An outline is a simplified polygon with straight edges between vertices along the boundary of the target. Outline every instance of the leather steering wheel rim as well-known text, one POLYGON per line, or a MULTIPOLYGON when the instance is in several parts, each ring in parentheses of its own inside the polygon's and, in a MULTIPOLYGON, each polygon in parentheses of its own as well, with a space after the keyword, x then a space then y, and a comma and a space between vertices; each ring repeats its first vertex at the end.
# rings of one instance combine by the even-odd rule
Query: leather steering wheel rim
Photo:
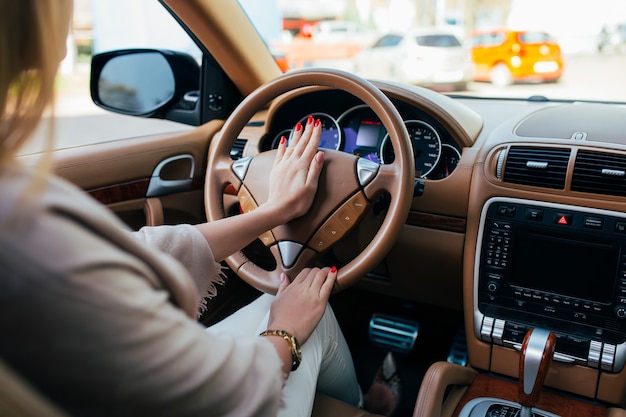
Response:
MULTIPOLYGON (((229 184, 239 191, 244 181, 236 175, 232 169, 233 163, 229 155, 232 147, 241 131, 255 114, 273 100, 283 94, 303 87, 320 86, 342 90, 358 98, 371 108, 380 119, 389 134, 395 154, 395 160, 390 164, 380 165, 374 179, 362 187, 361 191, 370 202, 385 191, 392 197, 385 218, 373 238, 361 252, 338 271, 336 290, 345 289, 356 282, 374 268, 390 250, 406 220, 412 202, 415 170, 412 145, 403 120, 389 98, 370 82, 345 71, 330 69, 307 69, 289 72, 262 86, 245 98, 226 120, 220 133, 213 139, 208 152, 208 162, 205 180, 205 208, 208 221, 214 221, 225 217, 223 199, 225 189, 229 184)), ((282 265, 278 247, 274 245, 271 250, 277 261, 277 269, 269 271, 255 264, 240 251, 225 259, 226 263, 246 282, 264 292, 276 294, 280 281, 280 273, 284 271, 292 278, 316 256, 301 257, 305 260, 288 267, 282 265)), ((343 152, 323 150, 329 154, 325 160, 345 158, 343 152)), ((320 193, 318 189, 316 201, 320 193)))

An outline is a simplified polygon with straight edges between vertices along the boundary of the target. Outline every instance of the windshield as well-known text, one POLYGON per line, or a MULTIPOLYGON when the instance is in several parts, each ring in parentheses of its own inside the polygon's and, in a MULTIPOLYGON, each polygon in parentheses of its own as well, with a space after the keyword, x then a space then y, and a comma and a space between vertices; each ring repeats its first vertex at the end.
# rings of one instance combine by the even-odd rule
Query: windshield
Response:
POLYGON ((347 70, 368 78, 387 79, 434 89, 450 94, 485 97, 524 98, 542 96, 551 100, 580 100, 626 102, 626 84, 621 77, 626 65, 626 0, 453 0, 264 0, 239 0, 284 71, 313 67, 327 67, 347 70), (452 53, 450 46, 459 44, 464 48, 465 62, 455 59, 455 68, 441 64, 443 55, 452 53), (419 46, 442 50, 438 53, 420 51, 419 46), (410 38, 419 42, 404 42, 410 38))

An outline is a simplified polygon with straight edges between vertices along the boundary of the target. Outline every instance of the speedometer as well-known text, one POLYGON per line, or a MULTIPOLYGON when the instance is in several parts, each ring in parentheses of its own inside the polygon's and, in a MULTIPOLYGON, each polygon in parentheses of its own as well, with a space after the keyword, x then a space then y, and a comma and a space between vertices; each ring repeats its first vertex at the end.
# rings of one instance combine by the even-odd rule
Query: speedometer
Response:
MULTIPOLYGON (((441 156, 441 150, 442 146, 440 137, 436 130, 429 124, 425 122, 416 120, 410 120, 405 123, 413 148, 415 163, 416 177, 425 178, 436 166, 441 156)), ((383 163, 393 163, 394 155, 392 146, 388 133, 384 140, 381 154, 383 163)))

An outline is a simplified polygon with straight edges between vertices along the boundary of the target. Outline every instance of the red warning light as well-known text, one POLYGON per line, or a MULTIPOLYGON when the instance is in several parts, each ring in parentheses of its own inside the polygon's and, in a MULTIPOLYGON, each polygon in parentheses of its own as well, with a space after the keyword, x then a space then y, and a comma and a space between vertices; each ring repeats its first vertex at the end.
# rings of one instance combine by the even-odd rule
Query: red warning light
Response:
POLYGON ((567 218, 565 216, 561 216, 557 221, 558 224, 567 225, 569 224, 567 218))

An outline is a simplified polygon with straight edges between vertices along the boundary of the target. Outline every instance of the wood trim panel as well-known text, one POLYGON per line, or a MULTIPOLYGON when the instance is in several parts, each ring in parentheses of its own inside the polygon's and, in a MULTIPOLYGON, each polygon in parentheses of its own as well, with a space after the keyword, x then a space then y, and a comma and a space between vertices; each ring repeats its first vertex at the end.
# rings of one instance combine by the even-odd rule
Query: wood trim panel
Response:
MULTIPOLYGON (((567 396, 563 396, 553 392, 543 390, 540 395, 537 408, 553 413, 562 417, 605 417, 609 414, 606 407, 586 402, 567 396)), ((479 374, 471 384, 454 411, 453 417, 457 417, 465 404, 475 398, 488 397, 498 398, 514 402, 518 402, 518 384, 514 382, 509 381, 483 374, 479 374)))
MULTIPOLYGON (((145 198, 148 189, 150 178, 146 178, 133 181, 87 190, 87 193, 104 205, 145 198)), ((204 177, 197 177, 193 179, 191 188, 188 191, 198 190, 203 188, 204 184, 204 177)))
POLYGON ((149 179, 141 179, 139 180, 102 187, 91 190, 87 190, 88 194, 90 195, 101 203, 105 205, 126 201, 145 198, 149 183, 149 179))
POLYGON ((447 231, 459 233, 465 233, 466 223, 466 219, 432 214, 422 212, 410 211, 407 218, 406 223, 408 225, 427 228, 447 231))

